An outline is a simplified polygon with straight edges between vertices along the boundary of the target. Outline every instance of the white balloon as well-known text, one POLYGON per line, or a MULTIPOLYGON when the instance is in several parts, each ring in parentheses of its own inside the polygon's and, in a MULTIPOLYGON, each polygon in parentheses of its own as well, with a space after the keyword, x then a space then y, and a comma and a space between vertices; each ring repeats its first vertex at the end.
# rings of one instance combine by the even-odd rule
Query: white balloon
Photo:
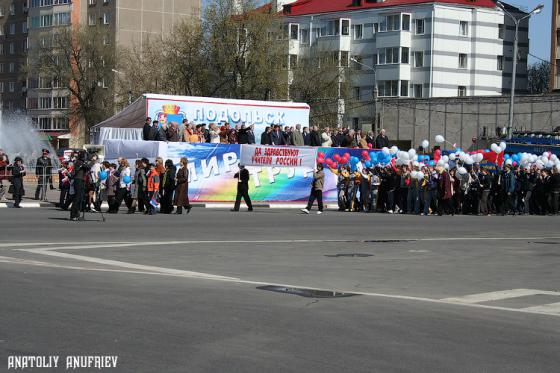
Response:
POLYGON ((513 162, 512 159, 508 159, 505 161, 506 165, 512 165, 513 162))
POLYGON ((419 167, 420 164, 418 163, 420 162, 414 161, 413 164, 414 167, 419 167))
POLYGON ((545 165, 546 165, 546 167, 551 169, 554 165, 554 162, 549 160, 545 165))
POLYGON ((403 161, 408 161, 410 158, 408 153, 403 151, 399 151, 397 154, 397 158, 400 159, 405 160, 403 161))
POLYGON ((396 154, 399 150, 397 146, 392 146, 390 149, 390 154, 396 154))
POLYGON ((423 149, 427 149, 429 146, 429 141, 427 140, 423 140, 421 144, 421 145, 423 149))
POLYGON ((479 153, 478 153, 474 155, 474 159, 477 163, 481 162, 484 158, 483 154, 479 153))
POLYGON ((456 156, 457 157, 455 153, 453 153, 449 155, 449 159, 453 161, 456 160, 456 156))
POLYGON ((445 155, 441 158, 445 163, 449 162, 449 158, 450 160, 449 156, 445 155))
POLYGON ((447 164, 444 164, 444 168, 447 170, 449 170, 450 167, 449 164, 445 163, 447 164))
POLYGON ((506 148, 507 146, 507 144, 506 143, 502 141, 503 142, 500 142, 499 146, 503 152, 506 148))
POLYGON ((418 180, 422 180, 424 177, 424 173, 422 172, 417 172, 417 176, 418 180))
POLYGON ((445 162, 441 159, 437 162, 437 166, 443 166, 447 163, 445 162))
POLYGON ((412 160, 417 161, 418 159, 418 155, 414 155, 414 158, 413 156, 412 160))
POLYGON ((416 155, 416 150, 411 148, 412 149, 409 149, 408 153, 411 159, 412 158, 416 155))
POLYGON ((386 155, 389 155, 390 153, 390 152, 389 148, 385 147, 382 148, 382 153, 386 155))
POLYGON ((543 151, 542 156, 548 158, 550 157, 550 153, 548 152, 544 152, 543 151))
POLYGON ((472 165, 474 163, 474 159, 470 156, 466 156, 465 159, 465 163, 469 165, 472 165))
POLYGON ((499 146, 495 144, 492 144, 492 149, 496 154, 500 154, 502 152, 502 148, 499 146))
POLYGON ((459 167, 458 169, 458 173, 461 175, 463 175, 467 173, 467 170, 463 167, 459 167))

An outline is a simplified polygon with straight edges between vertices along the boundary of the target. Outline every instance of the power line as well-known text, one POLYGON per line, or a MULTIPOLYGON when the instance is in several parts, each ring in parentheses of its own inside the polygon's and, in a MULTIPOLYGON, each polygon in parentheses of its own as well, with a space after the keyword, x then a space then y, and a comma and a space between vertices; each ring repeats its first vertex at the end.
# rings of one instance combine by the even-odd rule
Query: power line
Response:
POLYGON ((554 66, 559 69, 560 69, 560 65, 557 64, 553 62, 546 60, 535 55, 531 53, 529 53, 527 54, 535 58, 552 66, 554 66))

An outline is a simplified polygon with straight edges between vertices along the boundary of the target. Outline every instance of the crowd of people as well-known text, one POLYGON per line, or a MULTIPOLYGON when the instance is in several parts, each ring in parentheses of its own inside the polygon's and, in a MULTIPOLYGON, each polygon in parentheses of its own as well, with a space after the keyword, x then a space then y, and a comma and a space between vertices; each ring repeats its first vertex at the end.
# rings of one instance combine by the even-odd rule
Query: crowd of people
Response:
POLYGON ((560 192, 560 167, 555 166, 550 169, 533 166, 526 168, 514 166, 508 163, 503 169, 493 173, 477 164, 452 167, 445 167, 441 165, 432 166, 421 163, 416 165, 393 165, 369 167, 363 167, 359 170, 346 165, 331 170, 337 177, 338 205, 340 211, 380 212, 392 214, 441 215, 445 214, 490 215, 521 215, 525 214, 540 215, 555 215, 559 214, 560 192))
MULTIPOLYGON (((379 149, 389 146, 389 140, 384 129, 376 136, 373 131, 357 131, 344 127, 333 130, 327 127, 320 131, 317 126, 305 127, 298 124, 294 126, 267 126, 261 135, 259 144, 264 145, 291 146, 339 147, 356 148, 375 148, 379 149)), ((254 125, 238 124, 232 128, 228 122, 219 126, 215 123, 205 124, 193 124, 184 119, 181 125, 173 121, 169 125, 155 121, 148 117, 145 122, 142 134, 143 140, 152 141, 229 144, 256 144, 254 125)))

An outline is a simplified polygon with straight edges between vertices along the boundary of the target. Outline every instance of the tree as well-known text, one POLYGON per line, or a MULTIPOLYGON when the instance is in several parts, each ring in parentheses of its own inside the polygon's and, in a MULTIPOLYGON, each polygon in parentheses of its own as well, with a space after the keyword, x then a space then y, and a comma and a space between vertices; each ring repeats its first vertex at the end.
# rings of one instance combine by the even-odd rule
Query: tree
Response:
POLYGON ((65 89, 70 95, 70 103, 68 113, 71 126, 76 126, 80 129, 79 136, 88 139, 90 127, 107 118, 112 112, 113 104, 113 92, 110 85, 112 72, 114 65, 114 49, 109 46, 107 42, 109 35, 98 27, 84 26, 58 28, 51 42, 32 49, 32 53, 29 59, 30 63, 28 68, 40 78, 56 82, 58 87, 65 89))
POLYGON ((528 89, 529 93, 534 94, 540 94, 547 93, 550 89, 551 65, 547 62, 543 61, 529 66, 528 71, 528 89))
POLYGON ((186 20, 175 27, 170 34, 120 52, 118 68, 123 74, 119 78, 117 96, 124 96, 129 89, 136 96, 149 92, 218 97, 233 97, 243 99, 258 99, 285 98, 281 70, 281 62, 285 53, 279 43, 271 43, 270 32, 279 26, 279 18, 264 8, 257 8, 253 0, 214 0, 208 5, 201 21, 186 20))

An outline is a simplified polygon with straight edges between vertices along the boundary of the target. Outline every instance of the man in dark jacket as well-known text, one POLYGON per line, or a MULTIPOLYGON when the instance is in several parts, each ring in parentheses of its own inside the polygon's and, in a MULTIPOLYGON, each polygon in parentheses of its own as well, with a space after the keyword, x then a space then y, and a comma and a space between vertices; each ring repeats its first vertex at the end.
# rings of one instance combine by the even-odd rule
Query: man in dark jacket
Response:
POLYGON ((256 142, 255 143, 254 125, 250 125, 247 130, 248 144, 255 144, 256 142))
POLYGON ((159 128, 156 135, 155 141, 167 141, 167 126, 164 122, 159 128))
POLYGON ((302 135, 304 140, 304 144, 305 146, 309 146, 310 144, 310 135, 307 127, 303 127, 302 135))
POLYGON ((35 199, 37 200, 42 199, 43 201, 46 197, 47 185, 50 179, 51 189, 55 189, 52 186, 52 161, 49 155, 49 149, 42 149, 42 156, 37 159, 36 164, 36 174, 38 178, 38 183, 35 194, 35 199))
POLYGON ((239 172, 234 175, 238 182, 237 185, 237 193, 234 208, 230 211, 235 212, 239 211, 241 200, 243 198, 248 208, 248 211, 253 211, 251 200, 249 194, 249 186, 248 184, 250 177, 249 171, 243 165, 239 164, 239 172))
POLYGON ((85 194, 85 181, 87 173, 91 167, 91 163, 86 159, 86 153, 84 150, 80 150, 77 158, 74 164, 74 168, 72 172, 73 185, 75 194, 72 202, 72 206, 70 216, 70 220, 75 221, 80 220, 80 212, 82 211, 85 194))
POLYGON ((271 138, 273 146, 274 145, 285 145, 284 139, 281 129, 280 131, 280 126, 276 125, 275 124, 274 129, 271 134, 271 138))
POLYGON ((322 191, 323 193, 325 175, 323 169, 323 164, 317 164, 317 170, 313 174, 313 179, 311 187, 311 190, 308 202, 307 207, 301 210, 304 214, 309 214, 311 208, 316 198, 317 199, 318 207, 318 215, 322 214, 323 210, 323 206, 322 191))
POLYGON ((156 138, 158 134, 159 126, 159 122, 156 120, 154 120, 151 127, 150 126, 149 131, 145 140, 150 141, 156 141, 156 138))
POLYGON ((376 138, 375 143, 375 148, 377 149, 381 149, 384 147, 389 147, 389 140, 387 136, 386 137, 386 133, 385 129, 381 129, 380 133, 379 134, 376 138))
POLYGON ((248 128, 246 128, 245 124, 242 124, 237 134, 238 144, 249 144, 248 128))
POLYGON ((318 147, 322 145, 321 141, 321 137, 318 131, 318 127, 317 126, 313 126, 311 132, 310 131, 310 136, 309 145, 318 147))
POLYGON ((263 145, 272 145, 272 136, 271 138, 272 131, 271 127, 266 126, 265 130, 261 135, 261 139, 260 144, 263 145))
POLYGON ((151 128, 151 118, 149 117, 147 117, 143 127, 143 140, 149 140, 151 128))

